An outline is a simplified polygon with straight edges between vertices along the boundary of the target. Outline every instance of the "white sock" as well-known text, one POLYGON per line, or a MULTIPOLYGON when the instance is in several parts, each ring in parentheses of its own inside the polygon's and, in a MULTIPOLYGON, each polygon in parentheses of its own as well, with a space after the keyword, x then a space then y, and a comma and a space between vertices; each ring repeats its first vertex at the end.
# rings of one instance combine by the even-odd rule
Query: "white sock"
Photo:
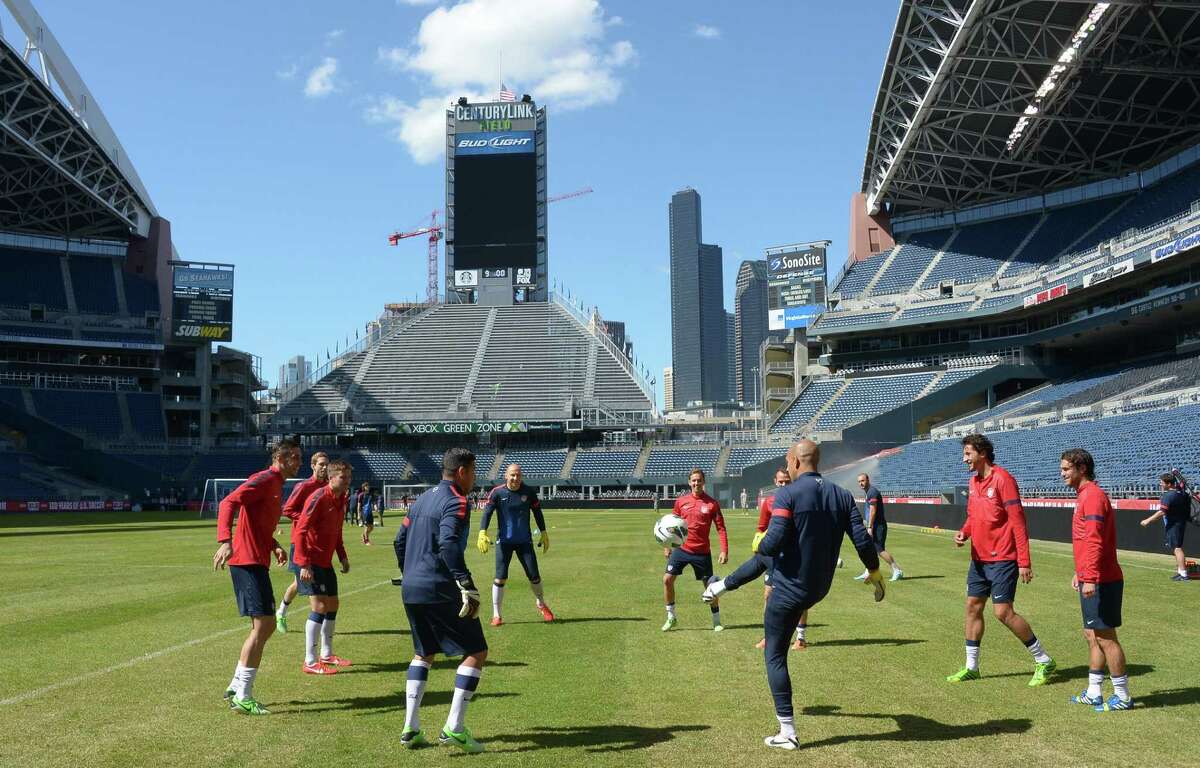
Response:
POLYGON ((456 672, 455 687, 451 707, 445 727, 448 732, 461 733, 464 727, 467 705, 475 693, 481 677, 481 669, 460 665, 456 672))
POLYGON ((796 738, 796 736, 793 717, 782 717, 776 716, 780 726, 780 731, 779 735, 786 738, 796 738))
POLYGON ((405 729, 420 730, 419 711, 427 682, 430 663, 415 659, 409 663, 408 678, 406 684, 406 706, 405 729))
POLYGON ((241 679, 242 671, 244 668, 240 662, 235 666, 235 670, 233 676, 228 686, 228 689, 233 690, 235 695, 240 698, 242 697, 241 688, 241 679))
POLYGON ((796 635, 797 639, 802 641, 806 641, 806 624, 800 624, 797 626, 796 635))
POLYGON ((253 668, 241 667, 240 672, 240 690, 237 695, 241 700, 252 698, 252 690, 258 668, 253 668))
POLYGON ((1025 645, 1033 656, 1036 663, 1048 663, 1052 659, 1043 649, 1039 640, 1035 636, 1025 645))
POLYGON ((333 611, 325 613, 325 619, 321 628, 321 658, 327 658, 333 656, 333 640, 337 611, 333 611))
POLYGON ((675 607, 674 603, 666 604, 666 611, 668 618, 672 619, 676 618, 675 607))
POLYGON ((1102 696, 1102 684, 1104 676, 1104 669, 1098 670, 1089 669, 1088 674, 1088 684, 1086 696, 1091 699, 1095 699, 1102 696))
POLYGON ((1130 701, 1130 696, 1128 689, 1128 678, 1126 674, 1119 676, 1111 676, 1114 692, 1121 701, 1130 701))
POLYGON ((493 616, 497 618, 501 618, 501 609, 504 592, 504 586, 493 584, 492 588, 493 610, 493 616))
POLYGON ((316 620, 315 617, 323 615, 311 611, 305 625, 305 636, 306 640, 305 655, 305 664, 317 664, 317 649, 318 639, 322 632, 323 621, 316 620))
POLYGON ((893 575, 894 573, 903 572, 898 563, 898 562, 894 561, 891 565, 891 568, 893 575))
POLYGON ((1177 573, 1181 576, 1185 578, 1189 577, 1188 576, 1186 569, 1177 569, 1177 573))
POLYGON ((978 641, 972 641, 968 640, 966 643, 966 667, 973 671, 978 671, 979 665, 980 645, 978 641))
POLYGON ((719 609, 712 611, 712 617, 713 627, 721 625, 721 620, 720 613, 719 609))
POLYGON ((545 605, 544 598, 544 591, 542 582, 540 581, 534 583, 531 582, 531 589, 535 597, 536 603, 538 607, 542 607, 545 605))
POLYGON ((281 601, 276 613, 277 617, 285 617, 289 606, 289 602, 285 601, 281 601))

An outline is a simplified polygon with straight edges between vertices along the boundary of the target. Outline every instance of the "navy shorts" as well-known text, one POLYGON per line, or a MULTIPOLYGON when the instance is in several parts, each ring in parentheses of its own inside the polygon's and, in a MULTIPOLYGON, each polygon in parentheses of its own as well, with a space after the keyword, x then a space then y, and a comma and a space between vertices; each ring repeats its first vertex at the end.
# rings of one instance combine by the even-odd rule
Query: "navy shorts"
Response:
POLYGON ((540 581, 540 575, 535 551, 532 542, 516 543, 502 542, 497 543, 495 550, 495 579, 504 581, 508 578, 511 559, 515 553, 527 577, 532 584, 540 581))
POLYGON ((713 576, 713 568, 711 554, 690 553, 681 548, 675 548, 671 552, 667 562, 666 573, 678 576, 682 574, 686 566, 691 565, 697 580, 707 583, 713 576))
POLYGON ((873 530, 872 540, 877 553, 884 551, 886 548, 886 540, 888 531, 886 522, 875 525, 873 530))
POLYGON ((1165 523, 1164 534, 1164 540, 1166 548, 1171 549, 1182 549, 1187 525, 1187 520, 1182 521, 1172 522, 1165 523))
POLYGON ((245 617, 268 616, 275 613, 275 600, 267 566, 242 566, 230 565, 229 568, 240 615, 245 617))
POLYGON ((1121 613, 1123 589, 1123 580, 1105 583, 1097 584, 1095 593, 1090 597, 1086 598, 1080 592, 1080 602, 1084 629, 1117 629, 1121 624, 1121 613))
POLYGON ((374 516, 372 512, 363 512, 361 516, 362 523, 369 526, 373 524, 373 518, 374 516))
POLYGON ((468 619, 459 618, 460 603, 405 604, 405 609, 411 629, 415 652, 419 656, 431 656, 439 653, 449 656, 466 656, 488 650, 481 623, 478 618, 468 619))
POLYGON ((1019 571, 1017 561, 982 562, 971 560, 967 574, 967 596, 972 597, 991 597, 993 604, 1010 603, 1014 601, 1018 581, 1019 571))
POLYGON ((338 596, 338 582, 336 570, 332 567, 327 568, 311 564, 308 568, 312 571, 313 579, 308 582, 298 579, 298 594, 308 596, 338 596))
POLYGON ((770 578, 774 567, 774 558, 764 555, 755 553, 753 557, 760 567, 764 569, 763 579, 765 584, 769 586, 770 582, 770 578))
POLYGON ((298 578, 299 577, 300 567, 296 565, 294 559, 295 549, 295 545, 293 542, 289 547, 287 566, 287 570, 292 573, 298 578))

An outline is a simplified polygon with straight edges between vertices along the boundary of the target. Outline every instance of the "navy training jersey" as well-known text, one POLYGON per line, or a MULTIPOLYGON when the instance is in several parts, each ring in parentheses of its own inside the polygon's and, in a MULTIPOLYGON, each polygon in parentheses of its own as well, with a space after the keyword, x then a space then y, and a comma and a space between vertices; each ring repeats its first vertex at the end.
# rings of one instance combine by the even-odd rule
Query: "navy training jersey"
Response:
POLYGON ((512 491, 505 484, 493 488, 488 497, 481 520, 481 530, 487 530, 493 512, 497 512, 498 540, 505 543, 519 544, 532 542, 530 523, 531 512, 540 531, 546 529, 539 502, 535 490, 523 483, 516 491, 512 491))
POLYGON ((795 604, 816 605, 830 590, 843 535, 848 533, 864 565, 871 571, 879 567, 878 557, 864 526, 860 512, 850 492, 824 479, 816 471, 801 475, 775 493, 771 522, 758 550, 759 554, 774 558, 771 588, 795 604))
POLYGON ((443 480, 436 486, 421 494, 411 506, 401 525, 394 544, 398 565, 403 575, 402 596, 405 604, 423 604, 461 601, 457 582, 471 580, 464 556, 469 536, 470 510, 466 497, 451 481, 443 480))
POLYGON ((1182 491, 1174 489, 1167 492, 1162 496, 1159 507, 1164 513, 1166 523, 1174 523, 1185 522, 1190 518, 1191 508, 1191 497, 1182 491))
POLYGON ((869 509, 872 503, 875 502, 875 511, 874 526, 879 526, 886 523, 883 498, 878 489, 872 485, 869 485, 865 493, 864 507, 864 522, 869 519, 869 509))

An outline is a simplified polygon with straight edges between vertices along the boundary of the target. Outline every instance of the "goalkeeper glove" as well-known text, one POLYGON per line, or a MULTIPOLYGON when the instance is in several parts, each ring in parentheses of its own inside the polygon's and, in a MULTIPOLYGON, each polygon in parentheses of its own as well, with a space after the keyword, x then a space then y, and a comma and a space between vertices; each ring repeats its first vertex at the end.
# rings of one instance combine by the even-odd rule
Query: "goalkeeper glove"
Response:
POLYGON ((870 571, 864 581, 865 585, 873 586, 874 590, 874 598, 875 602, 879 602, 883 600, 885 595, 885 591, 884 580, 880 572, 878 569, 870 571))
POLYGON ((711 603, 727 590, 724 579, 710 581, 701 596, 702 601, 706 603, 711 603))
POLYGON ((539 532, 539 545, 541 548, 544 555, 547 552, 549 547, 549 539, 548 532, 544 531, 539 532))
POLYGON ((491 543, 486 530, 480 530, 477 539, 477 549, 482 554, 487 554, 489 550, 491 543))
POLYGON ((462 606, 458 614, 460 618, 476 618, 480 607, 480 593, 471 580, 457 581, 462 599, 462 606))
POLYGON ((757 553, 761 542, 764 537, 765 537, 766 533, 765 531, 760 531, 755 534, 753 538, 751 547, 752 553, 757 553))

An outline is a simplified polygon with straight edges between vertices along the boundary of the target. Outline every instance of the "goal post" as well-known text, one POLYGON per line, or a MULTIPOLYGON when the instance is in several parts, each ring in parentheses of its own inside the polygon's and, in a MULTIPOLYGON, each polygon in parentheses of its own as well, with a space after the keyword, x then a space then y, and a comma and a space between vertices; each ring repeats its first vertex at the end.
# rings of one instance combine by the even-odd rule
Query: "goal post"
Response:
POLYGON ((409 505, 423 492, 434 486, 427 483, 425 484, 386 484, 383 488, 383 510, 388 513, 407 513, 406 499, 409 505))
MULTIPOLYGON (((221 501, 249 478, 210 478, 205 480, 205 484, 200 507, 199 519, 216 519, 221 501)), ((296 478, 285 481, 281 500, 286 501, 294 487, 305 478, 296 478)))

